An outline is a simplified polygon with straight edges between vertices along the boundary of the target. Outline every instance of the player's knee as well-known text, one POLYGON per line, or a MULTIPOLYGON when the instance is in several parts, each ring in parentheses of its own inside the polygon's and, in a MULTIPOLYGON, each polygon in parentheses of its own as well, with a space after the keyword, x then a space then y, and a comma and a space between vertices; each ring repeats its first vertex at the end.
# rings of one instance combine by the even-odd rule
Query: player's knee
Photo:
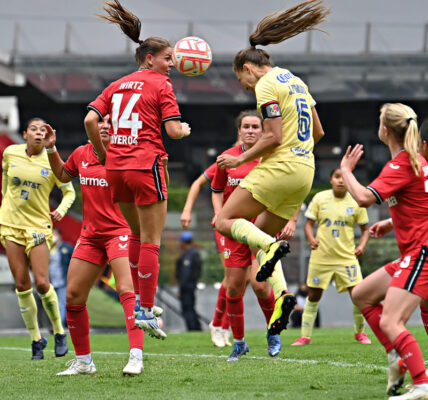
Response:
POLYGON ((46 294, 48 291, 50 287, 50 284, 48 280, 43 280, 36 282, 36 289, 38 293, 42 294, 46 294))
POLYGON ((380 319, 379 326, 384 333, 389 337, 390 336, 389 334, 393 324, 389 317, 382 314, 381 318, 380 319))

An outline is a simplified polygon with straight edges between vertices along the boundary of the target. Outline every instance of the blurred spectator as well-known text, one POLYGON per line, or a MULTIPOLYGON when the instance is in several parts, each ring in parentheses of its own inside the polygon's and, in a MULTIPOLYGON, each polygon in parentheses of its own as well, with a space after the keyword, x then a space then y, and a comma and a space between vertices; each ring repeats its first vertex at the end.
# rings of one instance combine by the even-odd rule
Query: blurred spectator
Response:
POLYGON ((192 232, 184 231, 180 237, 181 249, 182 253, 176 264, 176 278, 179 285, 179 297, 181 302, 182 312, 188 330, 201 330, 201 328, 198 316, 195 310, 195 293, 197 282, 201 274, 201 269, 202 263, 199 252, 194 246, 192 232))
MULTIPOLYGON (((296 299, 297 303, 295 306, 293 311, 290 316, 291 323, 293 328, 297 328, 301 327, 303 310, 305 305, 308 294, 308 289, 306 283, 302 282, 304 283, 300 283, 298 290, 295 294, 296 299)), ((319 309, 317 315, 314 326, 318 328, 320 325, 320 320, 319 309)))
POLYGON ((55 227, 54 227, 52 232, 53 234, 53 245, 50 251, 49 276, 52 284, 57 294, 60 313, 63 326, 66 326, 66 289, 67 275, 69 264, 73 251, 73 247, 69 242, 63 242, 61 230, 55 227))

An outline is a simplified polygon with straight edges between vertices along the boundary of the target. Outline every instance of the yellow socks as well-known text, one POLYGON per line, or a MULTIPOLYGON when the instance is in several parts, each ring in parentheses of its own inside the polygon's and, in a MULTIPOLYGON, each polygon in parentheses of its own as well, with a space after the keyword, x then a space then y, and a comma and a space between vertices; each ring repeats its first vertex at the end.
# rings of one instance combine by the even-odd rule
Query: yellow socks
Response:
POLYGON ((256 247, 265 251, 265 252, 269 250, 269 245, 275 241, 275 239, 261 230, 252 223, 244 219, 241 218, 236 220, 233 224, 231 229, 231 233, 234 239, 241 243, 247 244, 251 247, 256 247))
POLYGON ((24 321, 26 327, 29 331, 30 335, 32 341, 38 341, 41 339, 41 335, 39 329, 37 318, 37 307, 33 293, 32 287, 31 289, 21 292, 16 291, 17 296, 21 314, 24 321))
POLYGON ((274 292, 275 299, 276 299, 281 296, 282 291, 287 290, 287 285, 283 272, 281 261, 278 261, 275 265, 275 267, 271 277, 267 279, 268 282, 272 288, 274 292))
POLYGON ((60 313, 58 304, 58 300, 57 295, 52 285, 50 285, 49 291, 45 294, 39 294, 41 298, 43 306, 52 324, 54 334, 64 334, 64 330, 62 325, 60 313))
POLYGON ((362 333, 364 330, 364 317, 361 313, 360 309, 355 305, 353 305, 354 328, 354 332, 357 333, 362 333))
POLYGON ((312 302, 307 299, 306 300, 302 317, 302 322, 301 335, 306 338, 310 338, 312 333, 313 327, 317 314, 319 302, 312 302))

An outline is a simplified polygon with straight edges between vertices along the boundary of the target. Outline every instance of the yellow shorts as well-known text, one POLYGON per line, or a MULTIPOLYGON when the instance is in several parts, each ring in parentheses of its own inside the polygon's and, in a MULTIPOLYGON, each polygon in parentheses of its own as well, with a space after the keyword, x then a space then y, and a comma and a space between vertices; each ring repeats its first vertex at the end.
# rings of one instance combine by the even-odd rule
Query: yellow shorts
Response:
POLYGON ((35 230, 35 231, 24 229, 20 229, 3 225, 1 225, 0 230, 0 241, 5 248, 5 239, 23 246, 25 246, 25 251, 28 256, 32 248, 45 242, 48 246, 49 250, 52 246, 53 242, 53 237, 52 232, 47 233, 35 230))
POLYGON ((294 216, 308 194, 312 185, 314 174, 314 169, 310 166, 300 163, 287 161, 283 162, 261 163, 251 170, 251 171, 239 185, 249 191, 255 199, 267 207, 268 211, 285 219, 289 220, 294 216))
POLYGON ((334 279, 338 293, 347 291, 348 288, 356 286, 363 279, 362 276, 360 266, 356 259, 355 262, 349 265, 337 265, 333 266, 329 265, 322 265, 309 263, 307 282, 307 286, 314 288, 319 288, 324 290, 328 289, 330 282, 334 279))

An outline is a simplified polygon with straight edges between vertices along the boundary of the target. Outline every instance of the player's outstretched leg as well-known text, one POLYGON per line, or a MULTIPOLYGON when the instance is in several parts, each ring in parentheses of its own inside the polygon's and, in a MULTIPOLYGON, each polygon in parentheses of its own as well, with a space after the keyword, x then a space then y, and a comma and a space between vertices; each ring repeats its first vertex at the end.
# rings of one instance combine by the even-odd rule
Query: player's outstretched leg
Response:
POLYGON ((259 268, 256 275, 256 281, 261 282, 266 281, 272 274, 274 270, 276 263, 287 254, 290 252, 290 247, 288 241, 278 241, 270 244, 269 248, 262 260, 259 268))
POLYGON ((282 330, 286 329, 289 319, 290 314, 297 302, 295 296, 289 292, 283 291, 281 295, 275 302, 275 308, 270 321, 268 328, 268 334, 273 335, 279 334, 282 330))
POLYGON ((145 311, 141 310, 135 320, 135 324, 138 328, 143 329, 151 336, 160 339, 165 339, 167 336, 165 332, 161 329, 160 329, 157 318, 154 314, 151 316, 146 316, 145 311))

